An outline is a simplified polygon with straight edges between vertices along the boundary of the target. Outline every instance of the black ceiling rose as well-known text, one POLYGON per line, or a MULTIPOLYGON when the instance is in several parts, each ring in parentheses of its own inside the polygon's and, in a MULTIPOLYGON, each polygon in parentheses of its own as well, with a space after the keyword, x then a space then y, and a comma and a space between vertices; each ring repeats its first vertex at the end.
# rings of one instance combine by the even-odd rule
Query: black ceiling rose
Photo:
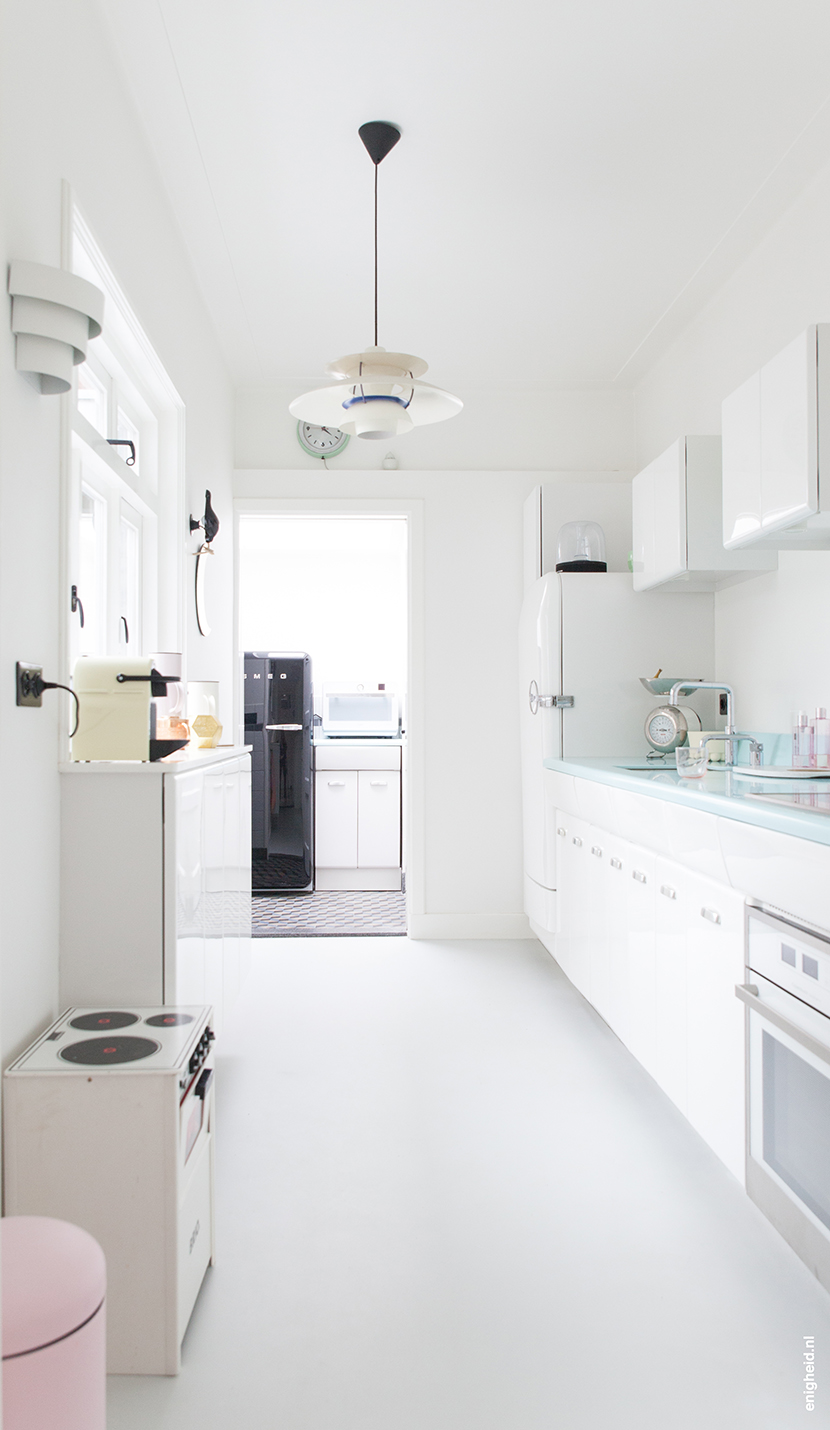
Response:
POLYGON ((397 143, 401 136, 401 131, 396 125, 383 121, 373 121, 362 124, 358 131, 360 137, 375 166, 379 165, 386 156, 397 143))

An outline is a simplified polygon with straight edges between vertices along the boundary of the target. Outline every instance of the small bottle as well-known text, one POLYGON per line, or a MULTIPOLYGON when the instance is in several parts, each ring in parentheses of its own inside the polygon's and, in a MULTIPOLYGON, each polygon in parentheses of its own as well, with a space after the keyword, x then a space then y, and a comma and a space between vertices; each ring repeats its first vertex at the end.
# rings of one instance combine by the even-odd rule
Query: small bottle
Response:
POLYGON ((813 734, 813 753, 815 766, 819 768, 830 768, 830 720, 827 716, 827 711, 825 707, 818 707, 812 724, 813 734))
POLYGON ((814 765, 813 742, 813 732, 808 715, 805 711, 799 711, 793 715, 792 738, 792 768, 810 768, 814 765))

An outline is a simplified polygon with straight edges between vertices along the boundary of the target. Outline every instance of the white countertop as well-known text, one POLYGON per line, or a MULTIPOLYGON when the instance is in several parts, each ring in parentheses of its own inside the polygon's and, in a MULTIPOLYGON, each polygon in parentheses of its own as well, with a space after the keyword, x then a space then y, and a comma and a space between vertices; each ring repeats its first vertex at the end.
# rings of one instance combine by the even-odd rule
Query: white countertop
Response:
POLYGON ((60 774, 83 775, 104 775, 113 773, 157 777, 186 768, 201 768, 244 755, 250 755, 250 749, 244 745, 221 745, 214 748, 203 749, 188 746, 158 761, 72 761, 59 764, 60 774))

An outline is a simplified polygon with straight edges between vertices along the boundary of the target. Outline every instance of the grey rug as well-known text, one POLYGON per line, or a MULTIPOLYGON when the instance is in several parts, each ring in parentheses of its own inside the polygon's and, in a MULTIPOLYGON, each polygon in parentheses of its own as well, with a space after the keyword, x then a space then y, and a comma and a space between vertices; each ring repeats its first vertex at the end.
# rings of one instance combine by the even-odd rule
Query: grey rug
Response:
POLYGON ((406 897, 404 892, 379 891, 365 892, 339 891, 319 891, 311 894, 285 895, 255 895, 252 901, 252 935, 256 938, 297 937, 401 936, 406 934, 406 897))

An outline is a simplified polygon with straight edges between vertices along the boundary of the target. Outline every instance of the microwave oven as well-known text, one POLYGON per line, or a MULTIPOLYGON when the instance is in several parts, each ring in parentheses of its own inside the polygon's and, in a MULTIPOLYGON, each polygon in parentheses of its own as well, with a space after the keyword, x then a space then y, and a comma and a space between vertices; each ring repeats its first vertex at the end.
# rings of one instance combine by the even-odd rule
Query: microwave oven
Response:
POLYGON ((398 695, 382 686, 373 688, 358 684, 323 684, 322 732, 325 737, 397 737, 400 733, 400 713, 398 695))

